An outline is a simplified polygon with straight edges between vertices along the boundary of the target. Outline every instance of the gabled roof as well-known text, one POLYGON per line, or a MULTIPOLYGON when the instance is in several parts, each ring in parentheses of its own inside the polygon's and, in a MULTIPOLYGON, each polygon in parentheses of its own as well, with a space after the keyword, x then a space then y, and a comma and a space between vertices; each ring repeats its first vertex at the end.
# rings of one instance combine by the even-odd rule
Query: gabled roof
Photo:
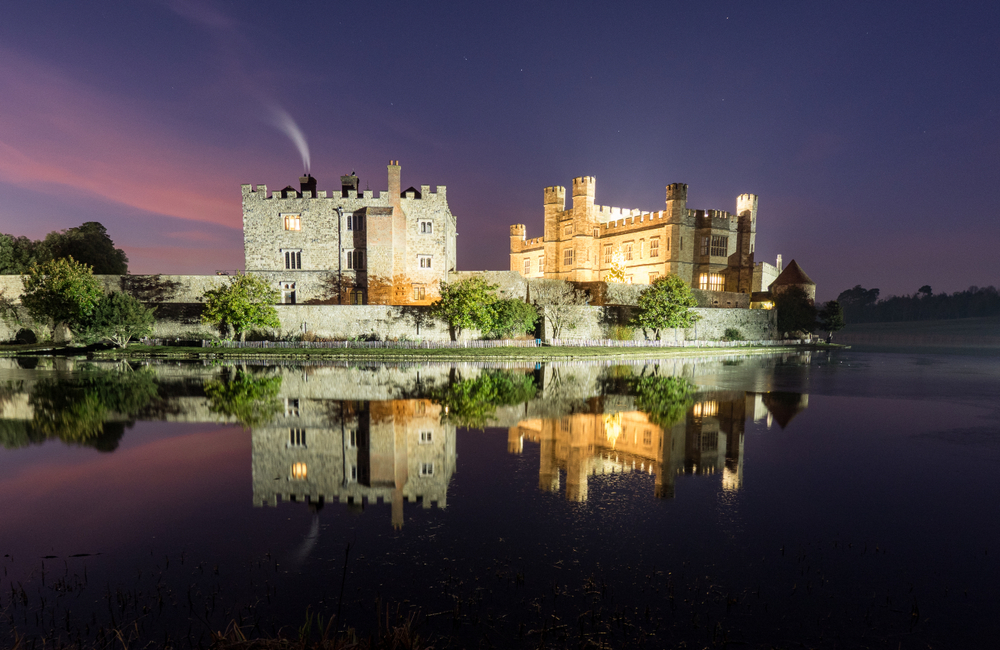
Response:
POLYGON ((815 282, 808 276, 793 259, 788 264, 775 280, 772 282, 771 287, 777 286, 794 285, 811 285, 815 286, 815 282))

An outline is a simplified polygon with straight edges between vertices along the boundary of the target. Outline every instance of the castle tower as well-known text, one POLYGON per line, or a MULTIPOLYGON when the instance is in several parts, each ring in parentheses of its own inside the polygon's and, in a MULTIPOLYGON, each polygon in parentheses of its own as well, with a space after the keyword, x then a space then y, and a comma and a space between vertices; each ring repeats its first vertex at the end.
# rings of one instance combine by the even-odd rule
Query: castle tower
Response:
POLYGON ((581 210, 588 212, 592 209, 594 204, 596 181, 595 177, 588 176, 578 177, 573 179, 573 208, 575 212, 581 210))
POLYGON ((693 217, 689 218, 687 206, 688 190, 688 185, 683 183, 672 183, 666 187, 666 208, 665 212, 669 220, 668 232, 670 233, 672 247, 669 253, 671 271, 675 273, 688 284, 692 286, 693 275, 694 251, 696 247, 694 221, 693 217))
POLYGON ((520 272, 521 268, 519 262, 519 258, 515 257, 514 253, 518 253, 522 250, 525 237, 525 224, 515 224, 510 226, 510 238, 511 264, 510 270, 520 272))
POLYGON ((544 188, 544 229, 543 236, 544 246, 545 272, 552 272, 556 270, 555 261, 557 252, 556 243, 560 236, 559 227, 559 220, 565 209, 565 201, 566 189, 561 186, 553 186, 544 188))
POLYGON ((737 217, 737 230, 736 253, 730 257, 726 277, 725 289, 732 292, 749 293, 753 292, 753 280, 756 222, 758 199, 757 195, 745 193, 737 197, 736 211, 737 217))

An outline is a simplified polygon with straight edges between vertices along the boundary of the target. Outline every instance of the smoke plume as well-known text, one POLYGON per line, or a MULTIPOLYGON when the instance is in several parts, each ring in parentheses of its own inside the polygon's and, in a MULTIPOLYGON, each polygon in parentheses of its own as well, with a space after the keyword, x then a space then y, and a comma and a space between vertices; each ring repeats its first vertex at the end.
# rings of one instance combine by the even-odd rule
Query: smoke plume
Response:
POLYGON ((274 125, 280 130, 285 133, 297 148, 301 156, 304 168, 306 174, 310 173, 311 162, 309 148, 304 135, 292 117, 283 108, 276 106, 272 106, 271 109, 274 120, 274 125))

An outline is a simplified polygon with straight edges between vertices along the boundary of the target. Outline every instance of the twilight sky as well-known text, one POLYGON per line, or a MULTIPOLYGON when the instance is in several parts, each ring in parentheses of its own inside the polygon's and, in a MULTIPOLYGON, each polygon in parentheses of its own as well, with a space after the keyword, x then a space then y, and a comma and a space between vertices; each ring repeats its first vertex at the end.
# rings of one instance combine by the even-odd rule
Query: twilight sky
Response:
POLYGON ((297 183, 304 161, 288 133, 292 121, 304 135, 320 190, 338 188, 340 175, 356 170, 364 188, 385 190, 387 161, 400 159, 403 187, 447 184, 450 206, 459 219, 459 269, 508 269, 508 225, 525 222, 529 238, 542 235, 542 189, 585 174, 597 177, 597 204, 661 210, 667 183, 689 183, 689 207, 734 210, 738 193, 759 194, 757 260, 796 259, 818 284, 818 298, 826 300, 857 284, 881 287, 883 295, 913 292, 926 283, 937 292, 1000 284, 1000 3, 992 2, 539 2, 370 2, 222 0, 38 0, 4 4, 0 29, 0 231, 34 238, 87 221, 100 221, 128 254, 133 273, 208 273, 243 267, 240 183, 266 183, 270 190, 297 183))

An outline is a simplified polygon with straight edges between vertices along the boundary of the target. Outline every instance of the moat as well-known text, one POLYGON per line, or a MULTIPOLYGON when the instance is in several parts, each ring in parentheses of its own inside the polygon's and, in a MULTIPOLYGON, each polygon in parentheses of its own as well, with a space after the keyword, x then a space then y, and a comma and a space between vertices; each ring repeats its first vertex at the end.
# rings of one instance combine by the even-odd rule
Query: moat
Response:
POLYGON ((676 358, 622 363, 482 364, 131 364, 44 358, 0 359, 0 646, 209 646, 214 633, 236 624, 249 636, 299 635, 304 622, 315 616, 363 635, 378 633, 378 619, 406 622, 437 647, 851 647, 984 647, 998 638, 1000 489, 994 475, 1000 456, 1000 369, 990 357, 840 351, 768 355, 676 358))

